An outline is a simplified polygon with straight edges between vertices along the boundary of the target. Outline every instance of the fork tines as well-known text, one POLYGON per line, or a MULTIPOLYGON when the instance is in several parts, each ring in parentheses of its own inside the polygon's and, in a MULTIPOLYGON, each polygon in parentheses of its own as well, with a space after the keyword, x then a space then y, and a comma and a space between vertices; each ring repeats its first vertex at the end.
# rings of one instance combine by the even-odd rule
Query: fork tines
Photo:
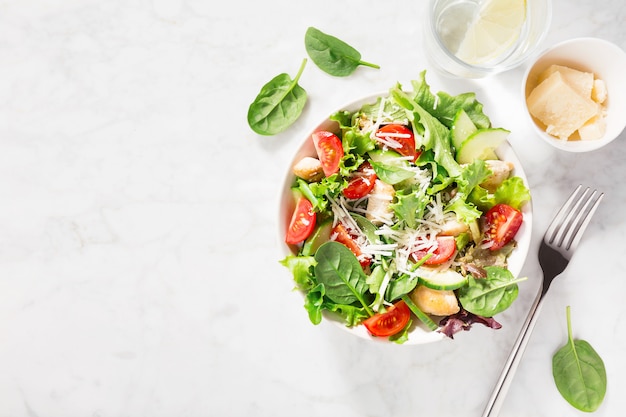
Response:
POLYGON ((582 187, 580 184, 574 191, 566 202, 557 214, 546 232, 544 239, 547 244, 562 247, 566 250, 574 249, 577 245, 600 202, 604 195, 596 190, 592 190, 588 187, 581 191, 582 187))

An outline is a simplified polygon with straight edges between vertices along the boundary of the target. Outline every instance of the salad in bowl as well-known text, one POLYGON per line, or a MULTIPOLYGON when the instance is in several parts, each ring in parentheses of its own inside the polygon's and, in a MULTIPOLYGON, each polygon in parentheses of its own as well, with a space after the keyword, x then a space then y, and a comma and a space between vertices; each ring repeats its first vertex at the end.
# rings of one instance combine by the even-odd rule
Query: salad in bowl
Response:
POLYGON ((281 263, 291 271, 296 287, 304 294, 304 306, 312 323, 317 324, 326 319, 342 323, 348 330, 366 338, 401 343, 424 343, 449 337, 478 323, 496 329, 501 327, 495 316, 508 308, 518 296, 521 270, 530 241, 531 203, 525 175, 507 140, 509 131, 493 127, 473 92, 453 96, 444 92, 432 93, 423 71, 409 93, 398 83, 386 93, 366 97, 334 113, 313 130, 294 158, 284 188, 280 215, 281 235, 288 253, 281 263))

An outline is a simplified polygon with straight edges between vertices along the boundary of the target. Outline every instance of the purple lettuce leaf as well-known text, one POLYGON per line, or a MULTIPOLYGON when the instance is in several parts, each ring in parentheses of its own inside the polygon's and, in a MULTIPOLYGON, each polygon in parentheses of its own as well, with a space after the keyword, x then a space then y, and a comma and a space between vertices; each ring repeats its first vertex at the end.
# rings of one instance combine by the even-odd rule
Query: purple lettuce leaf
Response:
POLYGON ((455 334, 461 331, 466 331, 470 330, 473 324, 478 323, 493 329, 499 329, 503 326, 494 319, 489 317, 483 317, 469 312, 463 309, 457 313, 444 318, 439 322, 440 328, 438 331, 453 339, 455 334))

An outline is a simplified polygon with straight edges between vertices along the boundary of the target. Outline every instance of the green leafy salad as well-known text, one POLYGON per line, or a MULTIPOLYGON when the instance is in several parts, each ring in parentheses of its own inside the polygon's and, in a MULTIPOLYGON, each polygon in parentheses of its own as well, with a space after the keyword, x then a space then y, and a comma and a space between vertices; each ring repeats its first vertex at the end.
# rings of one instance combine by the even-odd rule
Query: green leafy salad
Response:
POLYGON ((506 141, 509 131, 493 127, 473 92, 453 96, 444 92, 432 93, 423 71, 407 93, 399 83, 389 90, 389 94, 363 106, 355 112, 340 110, 329 117, 339 125, 336 131, 316 131, 311 138, 317 155, 295 160, 293 186, 294 208, 284 236, 293 253, 281 261, 292 273, 297 288, 305 294, 304 306, 312 323, 319 324, 325 314, 339 317, 349 327, 364 325, 371 336, 389 339, 399 343, 406 341, 415 326, 445 334, 449 337, 478 323, 494 328, 502 327, 493 317, 508 308, 518 296, 518 280, 507 268, 508 257, 516 247, 516 236, 524 221, 523 206, 530 201, 530 194, 522 178, 514 175, 515 166, 509 161, 498 159, 495 150, 506 141))

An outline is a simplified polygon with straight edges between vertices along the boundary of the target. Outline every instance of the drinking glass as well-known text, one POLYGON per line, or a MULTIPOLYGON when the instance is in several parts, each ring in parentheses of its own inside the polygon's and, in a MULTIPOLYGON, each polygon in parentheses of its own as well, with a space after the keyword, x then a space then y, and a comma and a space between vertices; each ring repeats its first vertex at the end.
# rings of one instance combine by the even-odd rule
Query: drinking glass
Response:
POLYGON ((514 43, 502 53, 486 62, 476 63, 467 63, 455 55, 462 41, 467 30, 483 4, 488 1, 501 1, 499 0, 429 0, 424 37, 425 50, 430 63, 441 73, 450 77, 479 78, 511 69, 519 65, 536 51, 548 32, 552 16, 552 5, 551 0, 526 0, 526 16, 518 37, 514 43))

